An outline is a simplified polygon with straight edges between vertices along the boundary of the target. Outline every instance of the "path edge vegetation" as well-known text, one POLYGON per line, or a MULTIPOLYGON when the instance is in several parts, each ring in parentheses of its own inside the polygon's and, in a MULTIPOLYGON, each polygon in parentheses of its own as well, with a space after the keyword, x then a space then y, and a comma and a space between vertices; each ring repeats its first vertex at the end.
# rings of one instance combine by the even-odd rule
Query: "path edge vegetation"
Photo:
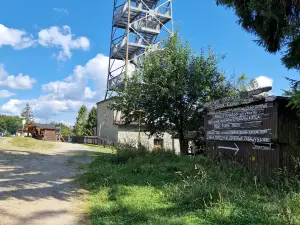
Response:
MULTIPOLYGON (((169 151, 157 151, 151 152, 143 148, 139 149, 126 145, 117 147, 115 153, 100 153, 78 178, 81 187, 89 191, 89 195, 86 204, 87 208, 86 212, 91 224, 185 224, 189 225, 198 224, 300 224, 300 192, 299 172, 293 174, 283 170, 278 171, 273 179, 265 180, 260 173, 248 170, 235 162, 226 161, 219 157, 212 158, 200 156, 196 157, 184 156, 179 156, 169 151)), ((295 168, 299 167, 300 163, 295 160, 295 168)))

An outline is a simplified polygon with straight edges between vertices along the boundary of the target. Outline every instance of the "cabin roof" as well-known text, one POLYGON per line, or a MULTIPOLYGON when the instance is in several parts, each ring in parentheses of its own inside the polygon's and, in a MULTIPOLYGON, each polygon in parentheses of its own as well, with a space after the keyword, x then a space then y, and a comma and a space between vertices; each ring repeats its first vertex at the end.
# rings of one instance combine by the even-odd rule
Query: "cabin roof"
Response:
POLYGON ((35 123, 32 125, 30 126, 35 126, 39 128, 46 129, 55 130, 55 125, 49 124, 45 124, 35 123))

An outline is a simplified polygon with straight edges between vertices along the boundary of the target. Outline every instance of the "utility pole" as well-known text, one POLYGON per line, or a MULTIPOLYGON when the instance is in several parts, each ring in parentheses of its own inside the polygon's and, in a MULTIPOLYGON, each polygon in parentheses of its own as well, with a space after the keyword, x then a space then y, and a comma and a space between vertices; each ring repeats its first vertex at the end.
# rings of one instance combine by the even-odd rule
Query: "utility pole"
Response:
POLYGON ((145 112, 141 109, 135 111, 139 114, 138 124, 139 128, 138 135, 138 148, 142 147, 141 146, 141 133, 140 135, 141 131, 141 123, 142 113, 143 113, 145 112))

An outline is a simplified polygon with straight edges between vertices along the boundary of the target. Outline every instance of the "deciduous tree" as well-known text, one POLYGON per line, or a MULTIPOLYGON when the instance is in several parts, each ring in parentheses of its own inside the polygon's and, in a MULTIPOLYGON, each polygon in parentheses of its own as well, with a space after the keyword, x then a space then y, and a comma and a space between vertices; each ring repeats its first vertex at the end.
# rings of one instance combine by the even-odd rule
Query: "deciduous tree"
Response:
POLYGON ((14 116, 0 115, 0 132, 4 132, 6 131, 8 135, 13 134, 15 134, 18 129, 22 128, 22 119, 20 117, 16 116, 14 116))
POLYGON ((145 130, 151 135, 172 131, 176 131, 179 135, 180 147, 182 155, 186 153, 184 143, 184 133, 191 130, 197 130, 203 126, 203 112, 200 110, 206 102, 216 98, 224 97, 231 89, 229 83, 225 81, 224 73, 219 69, 218 58, 210 48, 207 54, 202 50, 199 56, 192 50, 188 44, 183 43, 177 33, 164 44, 163 49, 152 53, 147 56, 141 71, 136 73, 126 81, 126 87, 123 92, 119 92, 114 104, 113 103, 111 108, 122 111, 123 118, 127 124, 137 119, 138 113, 134 113, 136 109, 143 109, 143 123, 145 123, 145 130))

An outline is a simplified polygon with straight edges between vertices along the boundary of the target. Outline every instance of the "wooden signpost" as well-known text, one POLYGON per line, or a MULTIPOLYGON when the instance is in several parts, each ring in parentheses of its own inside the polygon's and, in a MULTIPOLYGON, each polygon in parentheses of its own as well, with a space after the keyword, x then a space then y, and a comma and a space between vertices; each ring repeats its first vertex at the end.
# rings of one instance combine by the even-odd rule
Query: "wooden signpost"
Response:
POLYGON ((242 92, 236 95, 223 98, 219 100, 213 101, 209 103, 204 105, 204 108, 213 109, 218 109, 227 107, 231 107, 240 105, 247 104, 257 101, 261 100, 265 97, 261 96, 257 96, 260 94, 272 90, 272 87, 266 87, 258 89, 252 91, 244 92, 242 92))
POLYGON ((217 145, 215 149, 222 150, 235 151, 236 156, 241 150, 238 143, 250 143, 251 149, 257 151, 272 151, 272 141, 271 137, 272 133, 272 129, 263 127, 263 121, 270 118, 270 114, 265 111, 273 106, 272 102, 277 98, 274 96, 264 96, 259 94, 270 91, 273 87, 264 87, 253 91, 243 92, 233 96, 227 97, 205 104, 204 108, 207 109, 206 130, 206 139, 208 142, 212 142, 217 145))

